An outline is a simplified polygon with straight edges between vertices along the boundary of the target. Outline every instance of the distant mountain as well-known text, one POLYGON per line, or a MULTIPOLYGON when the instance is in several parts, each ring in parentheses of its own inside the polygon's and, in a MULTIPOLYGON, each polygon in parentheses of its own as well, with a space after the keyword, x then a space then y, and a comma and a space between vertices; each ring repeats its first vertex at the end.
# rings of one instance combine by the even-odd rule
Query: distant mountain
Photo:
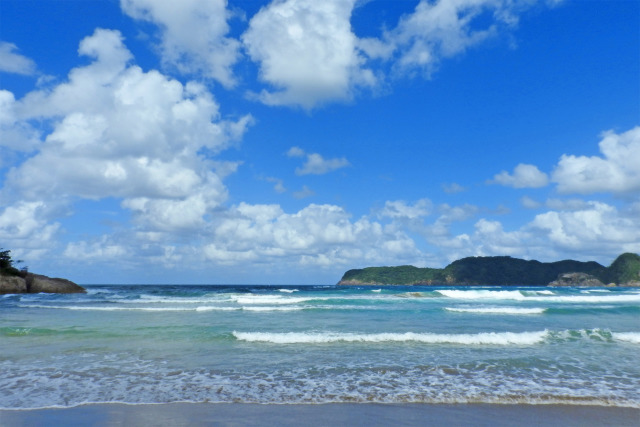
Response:
POLYGON ((431 268, 420 268, 412 266, 382 267, 371 267, 350 270, 345 273, 338 284, 343 285, 484 285, 511 286, 519 285, 532 286, 602 286, 607 285, 630 286, 640 286, 640 255, 632 253, 626 253, 619 256, 608 268, 596 262, 584 262, 569 260, 546 263, 533 260, 525 260, 505 256, 483 257, 468 257, 453 262, 443 269, 431 268))

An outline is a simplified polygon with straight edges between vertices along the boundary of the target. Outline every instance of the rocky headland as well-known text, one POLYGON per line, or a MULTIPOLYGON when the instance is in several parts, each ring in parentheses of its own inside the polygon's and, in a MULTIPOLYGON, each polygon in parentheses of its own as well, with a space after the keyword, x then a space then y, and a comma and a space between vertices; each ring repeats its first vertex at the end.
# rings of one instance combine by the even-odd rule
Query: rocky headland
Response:
POLYGON ((84 288, 66 279, 58 278, 51 278, 47 276, 31 273, 27 273, 24 277, 20 276, 6 275, 0 275, 0 294, 29 293, 84 293, 87 291, 84 288))
POLYGON ((632 253, 624 253, 616 258, 610 266, 606 267, 594 261, 586 262, 567 260, 552 262, 543 262, 519 259, 506 256, 480 257, 468 257, 453 262, 444 268, 420 268, 413 266, 381 267, 371 267, 350 270, 345 273, 338 285, 407 285, 462 286, 575 286, 590 287, 613 286, 633 286, 640 287, 640 255, 632 253))
POLYGON ((66 279, 58 278, 53 278, 43 275, 28 272, 26 269, 20 270, 14 267, 14 262, 11 258, 9 250, 0 250, 0 294, 39 293, 86 293, 85 289, 77 284, 66 279))

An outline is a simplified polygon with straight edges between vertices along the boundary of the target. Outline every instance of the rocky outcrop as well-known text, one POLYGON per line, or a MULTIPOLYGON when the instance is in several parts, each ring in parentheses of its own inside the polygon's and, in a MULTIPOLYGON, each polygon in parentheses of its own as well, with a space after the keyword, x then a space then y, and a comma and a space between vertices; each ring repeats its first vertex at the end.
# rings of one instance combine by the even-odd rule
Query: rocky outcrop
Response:
POLYGON ((600 287, 605 286, 600 280, 593 276, 585 273, 573 272, 575 273, 563 273, 559 275, 557 279, 549 283, 548 286, 559 286, 582 287, 600 287))
POLYGON ((0 294, 27 293, 27 286, 26 281, 24 278, 17 276, 8 276, 0 275, 0 294))
POLYGON ((59 278, 52 278, 42 275, 27 273, 25 277, 17 276, 0 275, 0 294, 27 293, 83 293, 87 291, 80 286, 68 280, 59 278))

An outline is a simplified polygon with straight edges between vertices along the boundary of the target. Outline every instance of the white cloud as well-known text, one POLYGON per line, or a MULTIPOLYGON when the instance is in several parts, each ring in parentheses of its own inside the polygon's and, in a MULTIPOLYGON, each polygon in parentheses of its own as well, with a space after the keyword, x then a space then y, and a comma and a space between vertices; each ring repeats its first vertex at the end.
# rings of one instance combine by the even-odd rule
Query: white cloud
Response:
POLYGON ((379 216, 383 218, 402 219, 406 219, 413 220, 422 218, 430 215, 432 208, 432 204, 430 200, 426 199, 420 199, 412 205, 408 204, 404 201, 400 200, 392 201, 386 201, 383 209, 379 212, 379 216))
POLYGON ((127 248, 122 245, 114 244, 109 241, 108 237, 104 236, 97 241, 91 243, 83 241, 69 243, 64 251, 64 255, 70 259, 82 261, 87 261, 98 260, 102 262, 112 260, 116 260, 124 258, 126 256, 131 256, 132 254, 128 252, 127 248))
MULTIPOLYGON (((0 147, 6 147, 15 151, 31 151, 40 144, 40 137, 39 133, 30 123, 19 120, 16 110, 16 102, 13 93, 6 90, 0 90, 0 147)), ((0 165, 2 164, 0 159, 0 165)))
POLYGON ((270 105, 299 106, 308 110, 322 103, 351 98, 354 87, 375 85, 375 79, 371 71, 363 68, 363 60, 357 50, 357 39, 351 30, 350 17, 356 0, 276 0, 259 11, 250 21, 249 28, 241 38, 252 60, 260 64, 260 79, 274 87, 274 91, 264 90, 256 96, 261 102, 270 105))
POLYGON ((483 218, 478 221, 475 225, 475 231, 471 238, 473 245, 474 255, 490 256, 497 255, 503 256, 508 255, 519 256, 523 254, 524 244, 528 237, 525 232, 521 231, 506 232, 500 222, 487 220, 483 218))
POLYGON ((493 183, 516 188, 538 188, 546 186, 549 182, 547 174, 540 171, 536 166, 527 164, 519 164, 514 169, 513 174, 509 174, 507 171, 503 171, 495 176, 489 183, 493 183))
POLYGON ((541 207, 542 205, 541 203, 527 196, 523 196, 520 200, 522 206, 528 209, 537 209, 541 207))
POLYGON ((304 185, 302 189, 299 191, 293 193, 293 197, 297 199, 301 199, 309 197, 315 195, 315 192, 305 185, 304 185))
POLYGON ((298 147, 293 147, 288 150, 287 155, 289 157, 302 157, 306 156, 306 161, 302 167, 296 168, 295 173, 298 175, 307 175, 311 174, 318 175, 326 174, 335 170, 349 166, 350 164, 346 158, 340 158, 326 159, 321 155, 317 153, 305 153, 305 151, 298 147))
POLYGON ((618 195, 629 194, 640 191, 640 139, 640 125, 625 132, 618 134, 612 131, 605 132, 599 145, 602 156, 585 156, 563 155, 552 175, 552 179, 557 185, 558 191, 562 193, 571 193, 588 194, 598 192, 611 192, 618 195))
POLYGON ((352 222, 348 213, 340 207, 332 205, 318 205, 312 204, 294 214, 286 214, 278 205, 251 205, 243 203, 229 211, 227 217, 219 222, 214 230, 215 242, 205 246, 205 255, 212 261, 230 264, 249 260, 266 263, 283 262, 293 265, 336 266, 347 266, 365 260, 372 263, 391 262, 401 259, 417 259, 419 253, 413 241, 402 232, 388 228, 364 218, 352 222))
POLYGON ((207 212, 221 204, 228 197, 221 178, 234 170, 237 164, 208 161, 198 153, 204 148, 212 155, 226 148, 235 138, 240 138, 251 122, 250 115, 233 122, 220 119, 219 106, 204 86, 192 82, 183 84, 156 71, 143 72, 139 67, 127 65, 132 57, 118 32, 99 29, 80 43, 79 53, 95 58, 91 64, 71 70, 68 81, 49 89, 31 92, 13 105, 14 122, 25 123, 34 118, 49 120, 53 130, 46 136, 37 153, 8 173, 3 192, 15 192, 26 200, 72 200, 78 198, 98 199, 113 197, 124 199, 122 206, 132 210, 137 223, 142 229, 175 230, 200 226, 207 212))
POLYGON ((581 210, 589 207, 589 203, 583 200, 579 199, 565 199, 551 198, 546 201, 546 206, 551 209, 557 211, 572 211, 581 210))
POLYGON ((291 147, 287 152, 287 156, 290 157, 303 157, 305 154, 304 149, 303 151, 300 147, 294 146, 295 147, 291 147))
POLYGON ((0 41, 0 72, 5 72, 26 75, 32 75, 36 73, 36 65, 32 60, 16 52, 18 49, 16 45, 8 42, 0 41))
POLYGON ((445 193, 452 194, 463 192, 467 190, 466 188, 459 184, 454 182, 455 183, 448 183, 442 184, 442 188, 445 193))
POLYGON ((395 59, 395 70, 401 73, 405 73, 420 69, 429 76, 443 58, 449 58, 464 52, 468 49, 517 25, 519 19, 517 15, 536 2, 532 0, 515 1, 509 0, 478 0, 432 1, 422 0, 411 14, 402 17, 396 28, 385 33, 383 45, 372 39, 361 46, 371 58, 395 59), (489 12, 491 17, 489 20, 484 19, 489 12))
POLYGON ((160 28, 162 58, 165 63, 173 66, 183 73, 200 73, 216 80, 228 88, 236 83, 231 68, 239 57, 240 42, 226 36, 230 30, 227 21, 230 15, 226 8, 227 4, 226 0, 121 0, 122 11, 133 18, 154 23, 160 28))
POLYGON ((307 159, 304 165, 300 168, 296 168, 295 173, 298 175, 309 175, 307 174, 321 175, 350 165, 346 158, 342 157, 343 158, 324 159, 320 154, 316 153, 307 154, 307 159))
POLYGON ((640 252, 640 224, 637 220, 637 212, 627 211, 620 211, 613 206, 600 202, 589 202, 587 207, 573 211, 552 211, 537 215, 527 228, 536 231, 543 240, 554 247, 561 253, 573 252, 578 253, 605 253, 640 252))
POLYGON ((267 177, 263 179, 266 181, 274 184, 274 190, 278 193, 283 193, 287 191, 284 185, 284 181, 281 179, 273 177, 267 177))

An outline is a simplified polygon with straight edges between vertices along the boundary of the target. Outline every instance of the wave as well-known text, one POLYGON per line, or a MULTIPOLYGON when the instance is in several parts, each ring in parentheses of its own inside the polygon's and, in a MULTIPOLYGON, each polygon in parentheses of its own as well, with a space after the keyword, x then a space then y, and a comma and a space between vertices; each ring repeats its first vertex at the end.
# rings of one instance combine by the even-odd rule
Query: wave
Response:
POLYGON ((242 306, 242 310, 246 311, 261 312, 284 311, 297 311, 304 310, 306 307, 295 307, 287 306, 289 307, 269 306, 242 306))
POLYGON ((624 294, 620 295, 571 295, 547 297, 529 298, 529 300, 538 301, 560 302, 575 303, 640 303, 640 294, 624 294))
POLYGON ((640 332, 615 332, 613 333, 612 334, 613 338, 617 340, 622 341, 628 342, 636 344, 640 344, 640 332))
POLYGON ((445 307, 444 309, 448 311, 455 312, 467 313, 490 314, 506 314, 521 315, 542 314, 547 310, 544 308, 528 308, 506 307, 471 307, 467 308, 455 307, 445 307))
POLYGON ((540 291, 500 290, 467 290, 445 289, 435 291, 448 298, 455 299, 486 299, 505 300, 555 302, 580 303, 617 303, 622 302, 631 303, 640 302, 640 294, 635 293, 629 294, 619 294, 617 295, 605 294, 557 295, 551 291, 544 290, 540 291))
POLYGON ((242 305, 261 304, 297 304, 302 302, 306 302, 312 300, 323 299, 325 298, 316 298, 294 297, 286 297, 278 295, 251 295, 249 296, 232 296, 232 300, 242 305))
POLYGON ((341 343, 409 343, 466 345, 527 346, 544 343, 565 343, 585 340, 593 342, 611 343, 616 342, 627 342, 640 345, 640 332, 612 332, 606 329, 597 329, 586 329, 553 331, 547 330, 527 332, 484 332, 472 334, 446 334, 409 332, 399 333, 351 333, 329 332, 286 332, 282 333, 266 332, 243 332, 233 331, 232 335, 239 341, 279 344, 318 344, 341 343))
POLYGON ((347 333, 334 333, 330 332, 322 333, 295 332, 281 333, 257 332, 233 332, 233 336, 238 340, 250 342, 262 342, 280 344, 302 344, 306 343, 313 344, 343 342, 382 343, 415 342, 429 344, 491 345, 532 345, 542 342, 549 332, 545 330, 532 332, 502 332, 498 333, 494 332, 471 334, 443 334, 407 332, 403 333, 375 333, 369 334, 347 333))
POLYGON ((278 289, 279 292, 284 293, 291 293, 298 292, 298 289, 286 289, 282 288, 284 289, 278 289))
POLYGON ((209 306, 187 307, 120 307, 88 306, 70 306, 42 305, 30 304, 28 305, 18 305, 19 307, 26 308, 51 309, 73 310, 82 311, 132 311, 155 312, 169 312, 192 311, 196 312, 209 311, 233 311, 240 310, 240 307, 227 307, 209 306))
POLYGON ((498 291, 492 290, 467 290, 445 289, 435 291, 445 297, 456 299, 493 299, 516 300, 523 300, 527 298, 521 291, 502 290, 498 291))

